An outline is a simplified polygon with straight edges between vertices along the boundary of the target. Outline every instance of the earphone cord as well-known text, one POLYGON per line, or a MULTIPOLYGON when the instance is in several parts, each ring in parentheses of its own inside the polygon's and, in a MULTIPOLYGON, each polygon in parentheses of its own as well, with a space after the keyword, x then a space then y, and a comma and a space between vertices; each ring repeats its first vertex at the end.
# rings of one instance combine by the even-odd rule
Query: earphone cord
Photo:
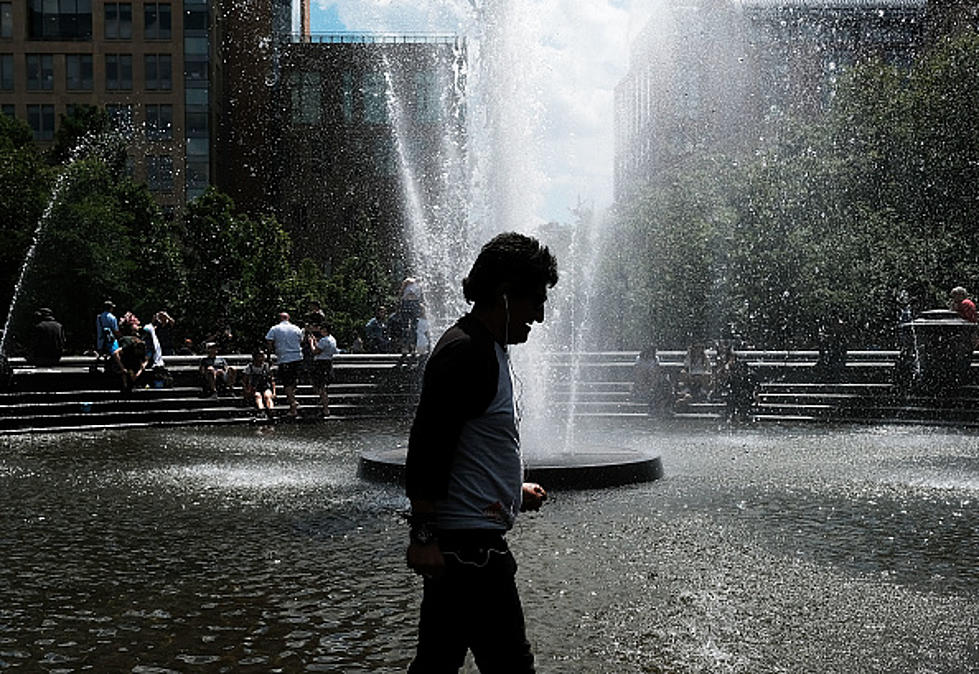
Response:
POLYGON ((504 340, 504 346, 503 346, 512 384, 516 384, 516 391, 513 397, 514 405, 515 422, 518 429, 522 418, 521 402, 523 390, 523 383, 514 370, 509 349, 508 330, 510 317, 509 312, 508 297, 504 293, 502 297, 504 304, 505 313, 504 340))

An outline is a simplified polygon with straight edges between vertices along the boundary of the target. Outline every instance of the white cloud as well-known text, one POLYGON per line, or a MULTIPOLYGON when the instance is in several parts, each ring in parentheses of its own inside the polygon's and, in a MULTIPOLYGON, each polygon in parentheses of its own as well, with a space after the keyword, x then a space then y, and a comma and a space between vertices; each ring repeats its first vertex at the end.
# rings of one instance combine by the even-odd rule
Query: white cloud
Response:
MULTIPOLYGON (((648 17, 648 3, 636 0, 476 0, 489 16, 505 17, 497 35, 510 44, 492 44, 487 47, 510 50, 510 68, 500 68, 497 78, 512 77, 514 81, 506 83, 507 95, 537 100, 515 100, 511 103, 538 112, 530 115, 529 126, 510 135, 508 152, 527 153, 527 161, 537 165, 526 174, 537 176, 535 194, 528 195, 538 219, 566 221, 578 197, 600 208, 611 202, 613 155, 613 90, 628 68, 629 45, 648 17)), ((317 12, 334 11, 348 30, 385 32, 450 31, 479 36, 481 30, 470 0, 316 0, 312 28, 317 29, 317 12)))

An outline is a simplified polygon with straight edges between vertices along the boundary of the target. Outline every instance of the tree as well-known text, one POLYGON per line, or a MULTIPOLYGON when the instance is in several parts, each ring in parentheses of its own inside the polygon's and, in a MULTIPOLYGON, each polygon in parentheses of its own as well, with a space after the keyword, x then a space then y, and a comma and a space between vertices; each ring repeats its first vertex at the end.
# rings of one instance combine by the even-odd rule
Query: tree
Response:
POLYGON ((47 204, 51 187, 52 175, 33 143, 32 133, 25 122, 0 114, 0 214, 0 240, 4 241, 0 249, 0 307, 9 307, 13 296, 13 292, 33 236, 47 204))
POLYGON ((236 213, 231 198, 210 187, 205 194, 189 204, 184 222, 182 240, 184 267, 187 273, 187 282, 178 323, 182 332, 198 339, 214 333, 216 329, 225 326, 230 327, 240 348, 250 348, 261 341, 276 312, 287 310, 283 293, 292 271, 289 264, 290 244, 288 236, 279 224, 272 218, 253 219, 236 213))

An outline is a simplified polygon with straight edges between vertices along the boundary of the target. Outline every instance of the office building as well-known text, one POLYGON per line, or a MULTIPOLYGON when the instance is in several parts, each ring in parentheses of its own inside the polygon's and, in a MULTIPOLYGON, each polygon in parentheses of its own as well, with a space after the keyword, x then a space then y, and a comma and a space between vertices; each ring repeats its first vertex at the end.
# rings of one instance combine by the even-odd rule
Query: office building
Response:
POLYGON ((208 111, 211 58, 209 44, 210 8, 207 0, 110 2, 101 0, 31 0, 0 3, 0 104, 4 113, 26 120, 41 145, 52 142, 59 119, 77 105, 95 106, 106 109, 131 136, 134 176, 145 180, 162 205, 173 207, 202 192, 210 180, 210 149, 211 127, 208 111))
POLYGON ((668 174, 670 167, 693 152, 735 152, 748 150, 762 138, 771 137, 788 118, 813 118, 824 114, 834 97, 837 80, 847 67, 871 57, 908 67, 929 40, 935 39, 936 13, 924 0, 706 0, 676 5, 651 19, 633 45, 628 73, 615 89, 615 199, 626 199, 642 185, 668 174))

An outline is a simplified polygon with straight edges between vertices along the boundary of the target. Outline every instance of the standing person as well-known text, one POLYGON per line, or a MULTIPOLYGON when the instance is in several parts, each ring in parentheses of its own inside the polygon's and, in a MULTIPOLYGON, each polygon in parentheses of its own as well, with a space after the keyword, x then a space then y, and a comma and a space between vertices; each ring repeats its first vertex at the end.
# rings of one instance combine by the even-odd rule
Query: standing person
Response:
POLYGON ((409 276, 403 280, 400 291, 400 302, 398 314, 400 315, 400 327, 399 338, 402 353, 414 353, 416 346, 417 321, 420 315, 423 293, 421 284, 416 278, 409 276))
POLYGON ((278 316, 279 320, 278 324, 269 329, 265 337, 270 350, 274 350, 277 358, 277 380, 284 387, 289 405, 289 416, 294 418, 298 417, 298 405, 295 393, 298 380, 299 370, 303 360, 303 331, 290 321, 289 313, 281 312, 278 316))
POLYGON ((27 362, 34 365, 45 366, 56 365, 61 359, 65 346, 65 339, 63 327, 55 318, 51 310, 47 308, 39 308, 35 314, 36 322, 32 329, 30 342, 28 345, 27 362))
POLYGON ((103 311, 97 315, 96 322, 96 350, 100 356, 107 357, 114 353, 118 348, 118 339, 121 335, 120 333, 118 320, 113 313, 115 306, 111 300, 106 300, 103 305, 103 311))
POLYGON ((176 355, 175 347, 173 339, 173 329, 175 325, 175 320, 165 311, 161 311, 156 314, 160 323, 158 323, 154 320, 156 334, 161 347, 161 352, 163 356, 168 356, 176 355))
POLYGON ((171 380, 165 365, 163 354, 163 349, 159 335, 160 328, 168 324, 169 316, 166 312, 161 311, 154 314, 150 322, 143 327, 144 339, 147 349, 147 354, 152 370, 152 387, 161 388, 171 380))
POLYGON ((527 341, 534 322, 543 322, 548 287, 553 287, 558 278, 555 257, 535 239, 512 232, 493 237, 482 249, 463 284, 464 298, 475 306, 443 334, 427 363, 421 396, 410 435, 406 467, 406 491, 411 503, 410 540, 406 554, 408 567, 425 577, 416 655, 410 667, 412 673, 457 671, 470 649, 482 672, 533 673, 534 665, 514 576, 517 566, 504 538, 519 510, 538 510, 547 495, 539 485, 523 482, 523 469, 507 347, 527 341))
POLYGON ((313 380, 314 389, 319 393, 323 416, 330 416, 328 392, 328 387, 333 381, 333 357, 339 352, 335 338, 331 335, 331 327, 324 322, 320 327, 322 335, 318 341, 310 339, 310 348, 314 359, 313 380))

